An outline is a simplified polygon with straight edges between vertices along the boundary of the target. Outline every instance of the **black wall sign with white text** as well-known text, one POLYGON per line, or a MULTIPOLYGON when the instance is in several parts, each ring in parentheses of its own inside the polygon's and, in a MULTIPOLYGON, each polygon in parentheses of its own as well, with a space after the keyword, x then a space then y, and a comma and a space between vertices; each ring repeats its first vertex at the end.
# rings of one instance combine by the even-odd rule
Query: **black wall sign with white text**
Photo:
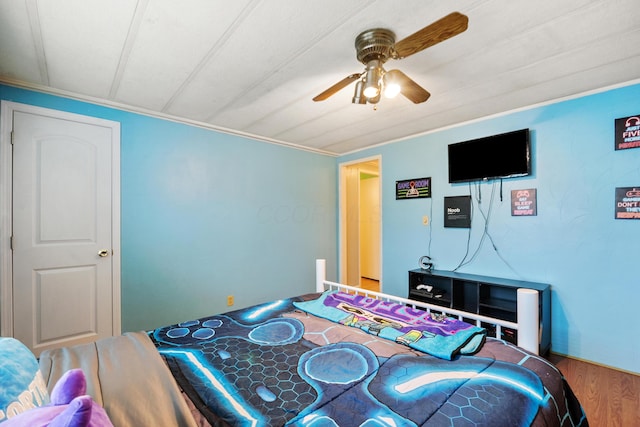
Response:
POLYGON ((461 228, 471 228, 471 196, 453 196, 451 197, 445 197, 444 210, 444 227, 461 228))

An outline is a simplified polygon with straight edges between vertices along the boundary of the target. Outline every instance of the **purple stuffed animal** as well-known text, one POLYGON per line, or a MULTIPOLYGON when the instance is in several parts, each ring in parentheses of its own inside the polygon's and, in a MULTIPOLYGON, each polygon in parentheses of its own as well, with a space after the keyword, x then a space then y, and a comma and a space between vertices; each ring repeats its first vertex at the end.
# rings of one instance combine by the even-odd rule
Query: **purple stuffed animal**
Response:
POLYGON ((73 369, 66 372, 55 385, 50 396, 50 404, 34 408, 13 417, 2 423, 2 427, 114 427, 103 408, 95 402, 86 392, 86 380, 82 369, 73 369))

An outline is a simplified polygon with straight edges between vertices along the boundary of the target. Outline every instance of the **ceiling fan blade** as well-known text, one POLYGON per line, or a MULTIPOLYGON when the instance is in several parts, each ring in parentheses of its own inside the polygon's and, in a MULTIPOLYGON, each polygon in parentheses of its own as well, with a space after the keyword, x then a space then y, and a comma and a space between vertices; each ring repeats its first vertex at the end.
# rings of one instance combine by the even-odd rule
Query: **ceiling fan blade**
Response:
POLYGON ((356 73, 348 76, 339 82, 335 84, 315 97, 314 96, 313 101, 322 101, 328 98, 354 81, 359 79, 363 73, 356 73))
POLYGON ((458 12, 453 12, 409 36, 395 43, 395 51, 399 59, 409 56, 450 38, 463 32, 468 28, 468 17, 458 12))
POLYGON ((400 92, 407 98, 416 104, 424 102, 430 97, 430 93, 423 88, 401 71, 396 69, 387 72, 393 80, 399 83, 401 88, 400 92))

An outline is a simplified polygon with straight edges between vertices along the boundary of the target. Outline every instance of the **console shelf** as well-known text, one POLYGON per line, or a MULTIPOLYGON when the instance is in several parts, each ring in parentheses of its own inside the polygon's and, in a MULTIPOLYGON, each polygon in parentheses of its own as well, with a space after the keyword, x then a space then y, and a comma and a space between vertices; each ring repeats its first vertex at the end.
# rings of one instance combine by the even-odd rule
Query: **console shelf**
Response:
MULTIPOLYGON (((517 320, 517 288, 524 288, 538 290, 539 304, 540 331, 539 350, 541 355, 547 354, 550 348, 551 340, 550 336, 551 318, 551 292, 549 284, 516 280, 439 270, 430 271, 419 269, 409 271, 409 298, 449 308, 457 309, 513 322, 517 320)), ((502 328, 502 338, 513 343, 517 343, 517 331, 506 328, 502 328)))

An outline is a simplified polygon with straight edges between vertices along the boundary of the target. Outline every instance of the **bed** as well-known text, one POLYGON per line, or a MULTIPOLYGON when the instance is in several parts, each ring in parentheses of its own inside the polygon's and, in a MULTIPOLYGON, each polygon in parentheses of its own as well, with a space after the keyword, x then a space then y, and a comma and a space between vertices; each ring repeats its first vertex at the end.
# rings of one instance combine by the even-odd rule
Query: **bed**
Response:
MULTIPOLYGON (((130 333, 85 345, 46 351, 40 357, 40 369, 47 384, 54 384, 67 370, 80 367, 86 372, 88 392, 105 409, 115 426, 368 426, 589 426, 581 406, 560 372, 549 362, 537 354, 538 319, 520 319, 513 323, 443 308, 405 299, 349 287, 326 280, 324 260, 316 260, 316 292, 142 332, 130 333), (492 322, 499 337, 501 326, 518 330, 518 346, 489 336, 481 325, 492 322)), ((525 292, 518 302, 526 313, 533 300, 525 292)))

